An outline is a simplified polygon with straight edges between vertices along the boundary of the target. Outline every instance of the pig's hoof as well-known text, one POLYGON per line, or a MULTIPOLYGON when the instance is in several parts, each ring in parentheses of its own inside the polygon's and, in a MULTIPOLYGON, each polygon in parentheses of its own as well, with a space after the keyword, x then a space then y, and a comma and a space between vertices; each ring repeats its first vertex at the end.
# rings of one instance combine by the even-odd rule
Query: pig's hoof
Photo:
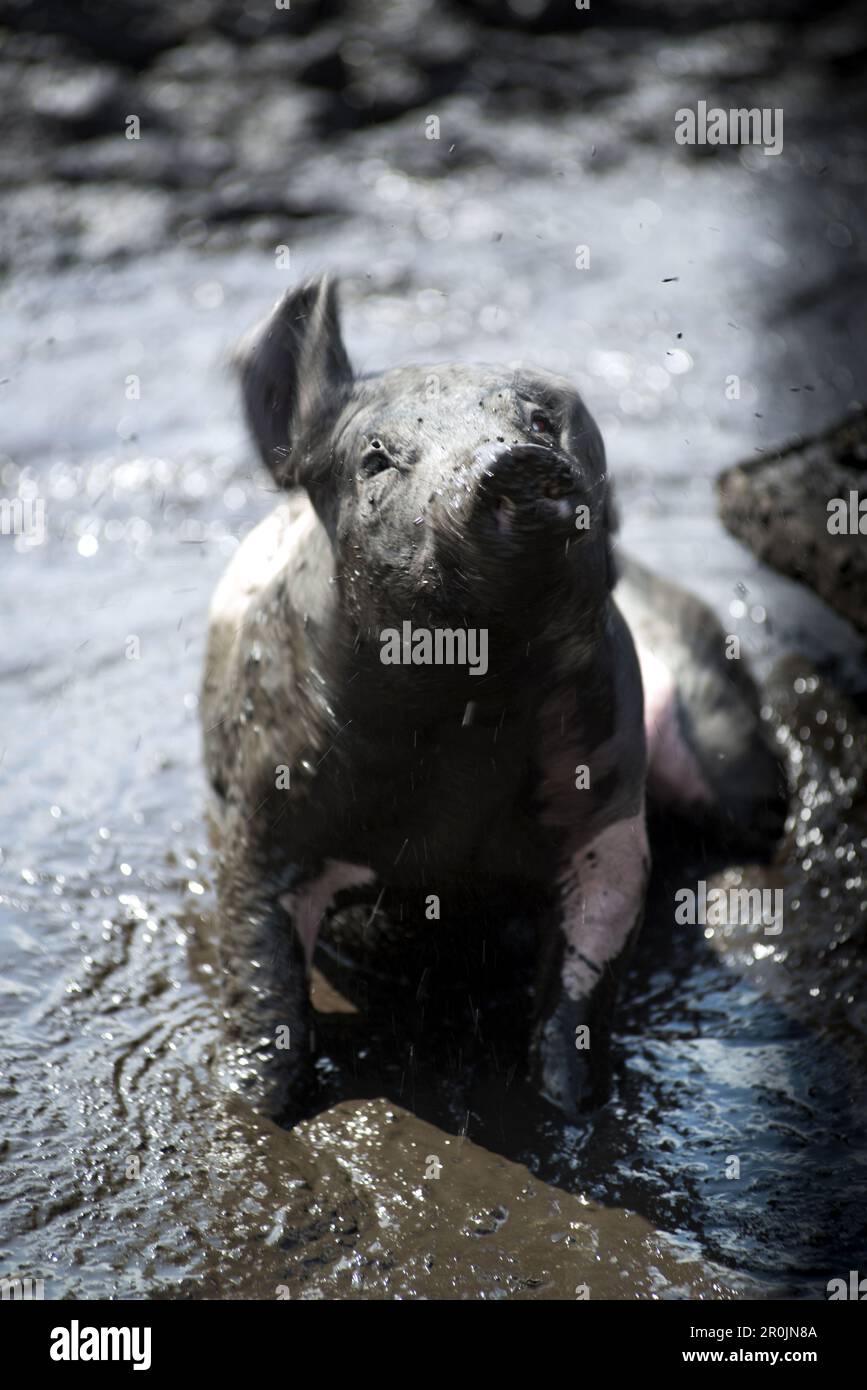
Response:
POLYGON ((604 1104, 608 1097, 610 1078, 608 1040, 598 1036, 598 1029, 590 1029, 586 1006, 568 1000, 560 1003, 554 1013, 537 1025, 531 1046, 531 1076, 536 1089, 568 1118, 573 1121, 604 1104))
POLYGON ((222 1045, 216 1061, 216 1076, 222 1088, 241 1099, 258 1114, 285 1128, 290 1128, 309 1112, 313 1086, 312 1068, 307 1059, 295 1058, 290 1061, 287 1054, 274 1049, 270 1042, 262 1039, 262 1044, 250 1046, 237 1041, 226 1040, 222 1045))

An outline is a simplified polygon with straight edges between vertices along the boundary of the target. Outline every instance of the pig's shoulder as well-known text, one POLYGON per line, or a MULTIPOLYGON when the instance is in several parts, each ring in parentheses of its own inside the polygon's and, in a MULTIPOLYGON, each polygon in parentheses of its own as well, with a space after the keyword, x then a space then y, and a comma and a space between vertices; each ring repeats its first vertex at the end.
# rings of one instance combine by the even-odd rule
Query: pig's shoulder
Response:
POLYGON ((209 611, 210 629, 219 628, 237 632, 252 602, 261 595, 275 577, 292 569, 319 522, 306 494, 298 493, 283 502, 248 534, 239 546, 216 588, 209 611))
POLYGON ((330 587, 321 574, 327 544, 319 522, 305 494, 289 497, 245 537, 218 585, 210 609, 202 704, 206 762, 212 783, 221 791, 232 784, 244 764, 246 778, 262 760, 270 767, 276 755, 269 742, 281 731, 280 761, 288 761, 293 751, 285 749, 287 706, 305 661, 304 634, 307 617, 319 618, 330 587))

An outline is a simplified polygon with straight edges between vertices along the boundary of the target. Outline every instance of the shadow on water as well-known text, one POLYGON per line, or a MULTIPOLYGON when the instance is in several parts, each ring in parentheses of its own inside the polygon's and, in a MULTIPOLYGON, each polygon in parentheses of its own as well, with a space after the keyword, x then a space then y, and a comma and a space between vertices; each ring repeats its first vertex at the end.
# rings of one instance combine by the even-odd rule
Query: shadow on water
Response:
MULTIPOLYGON (((423 6, 417 34, 403 5, 351 7, 351 31, 380 26, 346 63, 338 3, 308 43, 239 36, 252 14, 213 2, 172 12, 168 35, 138 32, 122 4, 105 9, 81 52, 64 57, 42 33, 70 38, 67 7, 26 3, 3 90, 12 186, 4 198, 2 390, 7 409, 2 494, 47 499, 44 545, 4 536, 3 775, 16 790, 0 812, 3 883, 0 898, 0 1272, 45 1277, 47 1297, 365 1296, 574 1296, 575 1263, 598 1272, 600 1297, 732 1297, 706 1260, 754 1277, 761 1291, 823 1298, 827 1278, 867 1267, 864 1042, 866 1035, 864 655, 842 619, 760 566, 720 528, 711 497, 714 475, 737 459, 828 424, 865 392, 860 310, 865 189, 864 26, 854 7, 795 6, 788 26, 778 7, 713 7, 682 3, 680 33, 653 32, 641 0, 617 8, 640 23, 585 35, 476 31, 462 14, 423 6), (335 923, 318 958, 320 1114, 291 1135, 257 1119, 211 1081, 218 1029, 197 700, 208 598, 240 539, 274 505, 272 486, 253 461, 220 355, 293 279, 323 268, 342 276, 350 353, 361 371, 413 360, 532 360, 570 375, 597 416, 616 477, 627 550, 707 598, 764 678, 782 650, 801 650, 859 699, 862 719, 812 676, 778 681, 766 698, 787 728, 793 820, 773 870, 743 868, 743 882, 786 882, 786 929, 780 941, 673 924, 673 890, 729 866, 670 826, 656 835, 654 891, 617 1021, 612 1100, 581 1127, 566 1127, 523 1081, 533 967, 526 936, 506 922, 425 925, 398 961, 381 915, 350 942, 335 923), (784 152, 676 147, 674 111, 699 100, 786 107, 784 152), (699 1258, 687 1277, 657 1234, 670 1231, 699 1258), (153 113, 138 145, 117 135, 126 112, 153 113), (423 138, 427 110, 439 111, 444 139, 423 138), (442 1159, 447 1182, 424 1179, 426 1155, 442 1159), (576 271, 575 245, 587 241, 593 270, 576 271), (275 265, 274 248, 291 243, 292 274, 275 265), (628 1251, 607 1277, 601 1252, 628 1251)), ((301 4, 267 19, 306 35, 315 22, 301 4)))
POLYGON ((850 1067, 831 1039, 800 1022, 760 992, 712 950, 700 927, 674 925, 675 890, 721 871, 731 860, 717 848, 697 843, 681 825, 659 822, 653 838, 655 867, 645 922, 622 1001, 614 1047, 614 1087, 610 1103, 579 1126, 570 1126, 537 1096, 524 1078, 531 1003, 533 938, 515 922, 505 932, 502 919, 456 927, 427 923, 410 939, 365 908, 332 924, 319 958, 317 1038, 329 1060, 321 1066, 322 1102, 332 1104, 345 1096, 387 1096, 430 1122, 526 1165, 547 1182, 607 1204, 639 1211, 657 1226, 697 1240, 707 1256, 751 1275, 777 1297, 821 1297, 830 1272, 864 1260, 867 1189, 867 1131, 854 1099, 850 1067), (398 938, 401 954, 388 960, 398 938))

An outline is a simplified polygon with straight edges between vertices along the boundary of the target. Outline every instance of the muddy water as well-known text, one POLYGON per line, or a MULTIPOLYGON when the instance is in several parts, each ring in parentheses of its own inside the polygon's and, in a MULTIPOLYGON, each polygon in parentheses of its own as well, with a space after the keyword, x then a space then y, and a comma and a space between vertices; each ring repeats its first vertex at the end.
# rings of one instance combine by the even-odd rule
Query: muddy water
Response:
POLYGON ((4 288, 2 495, 46 499, 44 542, 1 539, 3 596, 0 983, 3 1149, 0 1270, 44 1278, 47 1297, 577 1297, 727 1297, 753 1293, 822 1298, 827 1279, 864 1265, 867 1134, 864 1086, 864 669, 850 629, 793 586, 762 571, 715 520, 712 479, 731 460, 831 421, 865 393, 850 277, 862 273, 864 148, 827 130, 818 70, 782 74, 787 146, 779 159, 727 150, 713 160, 677 148, 665 133, 684 100, 684 67, 737 79, 774 69, 774 34, 751 26, 739 46, 700 36, 629 49, 630 98, 576 114, 486 113, 465 96, 442 104, 454 165, 432 170, 415 111, 309 155, 301 179, 309 194, 340 208, 291 231, 292 270, 276 269, 273 244, 196 248, 140 232, 134 198, 93 211, 87 265, 77 244, 54 276, 14 271, 4 288), (196 711, 206 608, 215 582, 241 536, 273 505, 268 481, 250 457, 224 352, 295 276, 324 267, 344 276, 347 342, 359 368, 449 357, 536 361, 574 376, 601 423, 619 486, 625 541, 642 559, 707 596, 767 681, 766 701, 792 769, 792 827, 774 870, 744 869, 744 882, 785 885, 789 913, 781 939, 673 925, 674 887, 742 872, 671 825, 660 828, 655 893, 618 1026, 616 1091, 604 1112, 576 1130, 540 1106, 522 1080, 525 944, 515 923, 494 935, 395 942, 386 923, 336 925, 323 945, 316 982, 322 1113, 290 1136, 256 1120, 211 1080, 216 1034, 208 830, 196 711), (99 256, 123 226, 136 255, 99 256), (809 668, 773 667, 790 650, 805 654, 809 668), (587 243, 591 270, 575 270, 575 246, 587 243), (740 399, 724 394, 731 374, 741 377, 740 399))

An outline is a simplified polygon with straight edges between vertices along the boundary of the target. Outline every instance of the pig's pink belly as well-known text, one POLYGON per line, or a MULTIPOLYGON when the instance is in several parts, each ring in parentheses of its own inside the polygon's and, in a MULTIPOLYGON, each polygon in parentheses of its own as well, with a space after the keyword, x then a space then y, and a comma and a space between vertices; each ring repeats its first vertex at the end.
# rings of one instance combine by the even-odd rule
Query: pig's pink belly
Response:
POLYGON ((639 646, 638 651, 644 691, 644 719, 648 753, 648 793, 662 803, 684 806, 713 803, 713 794, 707 783, 696 758, 685 739, 680 724, 676 683, 668 666, 649 649, 639 646))

